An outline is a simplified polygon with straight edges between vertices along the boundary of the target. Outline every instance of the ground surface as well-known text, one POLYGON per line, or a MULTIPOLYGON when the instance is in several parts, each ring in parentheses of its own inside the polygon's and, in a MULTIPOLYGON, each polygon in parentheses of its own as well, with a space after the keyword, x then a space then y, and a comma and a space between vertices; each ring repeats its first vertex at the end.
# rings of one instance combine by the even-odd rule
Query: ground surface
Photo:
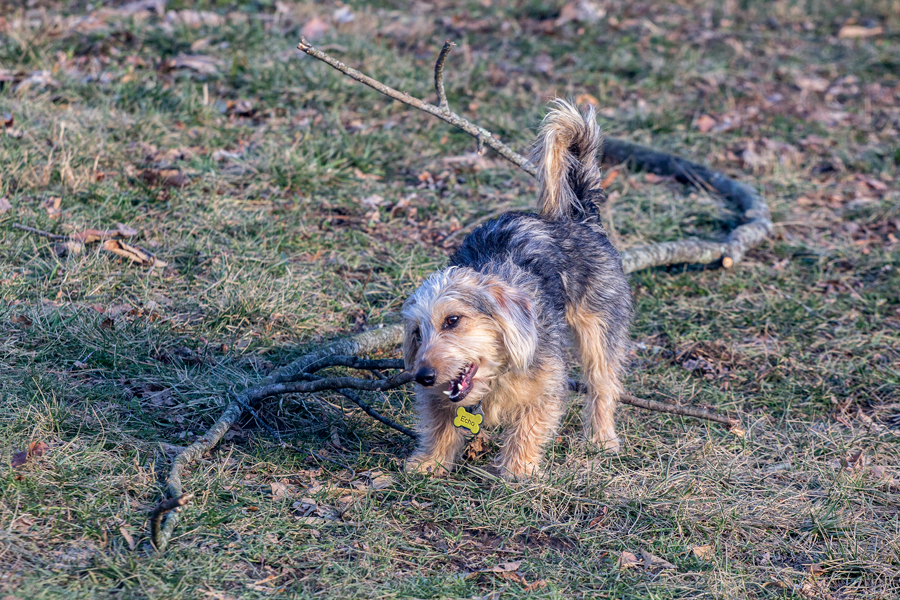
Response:
MULTIPOLYGON (((170 1, 162 18, 130 7, 73 5, 23 11, 21 2, 0 12, 0 304, 0 598, 43 598, 542 598, 897 598, 900 594, 900 263, 900 133, 900 8, 895 0, 856 2, 503 3, 487 0, 465 4, 227 2, 189 7, 170 1), (337 57, 415 95, 432 100, 431 63, 445 38, 458 43, 446 68, 452 106, 519 149, 527 145, 549 99, 560 94, 597 104, 607 132, 700 160, 760 188, 771 204, 777 234, 731 271, 661 270, 632 275, 637 311, 629 389, 646 398, 706 405, 740 418, 749 432, 743 440, 702 422, 621 408, 622 453, 596 455, 580 443, 574 407, 548 457, 549 475, 533 483, 503 484, 478 471, 480 456, 443 481, 409 477, 397 470, 411 443, 333 396, 293 397, 266 404, 262 415, 297 445, 354 468, 350 471, 274 445, 264 430, 248 419, 184 478, 195 494, 168 552, 157 556, 147 543, 146 512, 160 497, 159 479, 176 451, 202 433, 220 413, 226 389, 243 387, 325 338, 396 319, 402 301, 476 222, 495 212, 533 207, 534 181, 494 155, 472 162, 470 138, 342 77, 294 49, 301 32, 337 57), (142 267, 92 245, 59 244, 12 227, 14 222, 61 234, 118 227, 168 266, 142 267)), ((717 199, 667 180, 621 170, 612 182, 608 220, 620 247, 692 236, 721 237, 735 218, 717 199)), ((369 400, 398 422, 414 420, 406 392, 369 400)))

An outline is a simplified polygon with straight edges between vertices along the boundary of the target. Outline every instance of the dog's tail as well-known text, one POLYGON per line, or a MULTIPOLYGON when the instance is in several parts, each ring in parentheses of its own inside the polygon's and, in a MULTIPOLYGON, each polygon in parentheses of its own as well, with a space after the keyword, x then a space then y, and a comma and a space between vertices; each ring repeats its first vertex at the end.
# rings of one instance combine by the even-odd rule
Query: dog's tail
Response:
POLYGON ((538 201, 540 215, 552 220, 576 220, 594 212, 605 200, 597 157, 602 141, 601 133, 596 121, 593 107, 582 113, 567 101, 558 98, 545 118, 536 140, 531 157, 532 163, 536 166, 539 189, 538 201))

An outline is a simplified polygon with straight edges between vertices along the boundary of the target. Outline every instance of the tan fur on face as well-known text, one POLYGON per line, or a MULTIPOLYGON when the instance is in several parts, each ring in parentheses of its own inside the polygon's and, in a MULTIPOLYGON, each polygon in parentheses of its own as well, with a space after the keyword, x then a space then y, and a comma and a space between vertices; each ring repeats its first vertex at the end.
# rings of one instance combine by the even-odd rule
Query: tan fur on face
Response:
POLYGON ((420 443, 417 451, 406 464, 408 469, 441 473, 451 468, 462 449, 464 436, 451 422, 459 404, 451 402, 444 393, 450 383, 471 362, 479 365, 470 393, 461 404, 468 407, 482 400, 486 427, 503 423, 506 427, 505 441, 497 463, 505 474, 516 477, 536 473, 542 449, 558 425, 564 406, 565 367, 559 356, 538 367, 533 366, 537 345, 537 334, 529 300, 525 294, 494 277, 483 275, 470 269, 452 268, 433 275, 405 304, 402 312, 405 324, 404 357, 408 369, 415 371, 425 366, 435 369, 437 383, 431 387, 417 386, 420 443), (450 314, 461 317, 457 327, 445 330, 442 326, 450 314))

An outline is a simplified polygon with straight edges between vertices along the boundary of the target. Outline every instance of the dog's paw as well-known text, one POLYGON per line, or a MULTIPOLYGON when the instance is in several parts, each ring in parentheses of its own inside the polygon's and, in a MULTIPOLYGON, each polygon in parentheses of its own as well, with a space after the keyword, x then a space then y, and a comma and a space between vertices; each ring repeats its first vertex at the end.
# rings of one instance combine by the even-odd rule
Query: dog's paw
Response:
POLYGON ((533 478, 539 477, 543 472, 538 465, 531 463, 526 463, 525 465, 521 465, 514 467, 502 465, 496 465, 495 467, 500 477, 510 482, 523 481, 533 478))
POLYGON ((408 473, 412 473, 431 474, 440 477, 447 474, 448 470, 433 459, 427 457, 413 456, 404 463, 404 470, 408 473))
POLYGON ((614 434, 608 434, 604 435, 594 434, 588 440, 600 450, 607 452, 619 453, 620 448, 620 439, 614 434))

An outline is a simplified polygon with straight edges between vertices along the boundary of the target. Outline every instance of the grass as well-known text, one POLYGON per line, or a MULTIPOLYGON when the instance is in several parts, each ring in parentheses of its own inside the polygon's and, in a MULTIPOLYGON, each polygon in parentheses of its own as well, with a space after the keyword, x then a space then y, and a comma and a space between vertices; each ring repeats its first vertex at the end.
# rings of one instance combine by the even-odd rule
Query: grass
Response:
MULTIPOLYGON (((195 27, 188 12, 162 17, 89 12, 82 2, 0 16, 0 112, 14 118, 0 135, 0 195, 13 207, 0 215, 0 589, 4 600, 42 598, 866 598, 900 598, 900 245, 900 133, 900 11, 887 1, 610 3, 597 23, 559 22, 563 3, 347 3, 355 19, 339 24, 337 3, 169 3, 168 10, 208 10, 220 17, 195 27), (470 138, 352 82, 292 49, 316 14, 330 26, 317 41, 340 59, 414 95, 431 99, 431 64, 445 38, 458 42, 446 68, 448 97, 455 108, 517 148, 526 147, 550 97, 589 94, 597 101, 607 132, 705 162, 763 190, 777 223, 775 235, 730 272, 666 268, 632 275, 637 308, 629 389, 644 397, 707 405, 741 418, 749 433, 741 440, 710 424, 622 407, 619 414, 623 453, 594 455, 580 443, 574 408, 547 456, 548 477, 527 483, 501 484, 480 471, 484 456, 439 481, 404 475, 398 468, 410 442, 333 396, 290 397, 264 405, 263 415, 296 445, 352 467, 353 472, 278 446, 249 418, 184 478, 195 495, 166 554, 149 547, 146 520, 173 452, 202 434, 222 410, 225 390, 246 386, 328 337, 396 319, 400 304, 463 236, 445 237, 496 211, 531 209, 535 184, 525 175, 490 154, 482 168, 455 168, 442 160, 475 149, 470 138), (60 233, 127 224, 140 233, 132 240, 170 265, 150 270, 91 247, 60 257, 53 242, 12 228, 16 222, 60 233), (884 29, 871 39, 838 38, 845 23, 884 29), (39 441, 49 449, 12 469, 13 454, 39 441), (172 65, 182 56, 208 56, 206 74, 172 65), (644 552, 669 561, 675 568, 643 568, 644 552), (641 566, 620 566, 625 552, 638 556, 641 566), (489 569, 521 560, 516 572, 489 569)), ((715 238, 732 226, 735 216, 713 196, 623 170, 610 187, 609 225, 621 247, 691 236, 715 238)), ((370 400, 398 422, 414 421, 407 392, 370 400)))

